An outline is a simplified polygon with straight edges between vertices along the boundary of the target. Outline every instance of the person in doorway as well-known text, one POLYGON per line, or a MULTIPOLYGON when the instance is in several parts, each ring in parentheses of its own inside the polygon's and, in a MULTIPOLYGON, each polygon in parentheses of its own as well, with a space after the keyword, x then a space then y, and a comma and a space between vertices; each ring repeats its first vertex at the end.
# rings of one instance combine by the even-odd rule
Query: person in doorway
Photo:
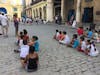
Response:
POLYGON ((2 34, 3 32, 4 37, 8 37, 8 30, 9 24, 7 16, 3 15, 5 14, 3 12, 1 18, 2 30, 2 34))
POLYGON ((56 14, 55 18, 55 22, 57 25, 58 21, 58 16, 56 14))
POLYGON ((13 16, 15 29, 15 36, 18 36, 19 24, 18 17, 17 19, 17 14, 13 15, 13 16))
POLYGON ((62 18, 60 14, 58 17, 58 23, 60 26, 62 22, 62 18))
POLYGON ((96 24, 92 23, 90 24, 90 28, 93 32, 95 30, 96 24))

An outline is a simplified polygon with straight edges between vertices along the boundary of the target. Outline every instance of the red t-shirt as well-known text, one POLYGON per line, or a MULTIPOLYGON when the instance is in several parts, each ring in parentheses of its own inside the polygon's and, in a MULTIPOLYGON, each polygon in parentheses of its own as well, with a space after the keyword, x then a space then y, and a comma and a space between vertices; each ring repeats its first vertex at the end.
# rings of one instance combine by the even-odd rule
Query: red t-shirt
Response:
POLYGON ((28 35, 24 35, 23 40, 27 40, 28 41, 29 40, 29 36, 28 35))
POLYGON ((77 31, 78 35, 83 35, 84 31, 83 29, 78 28, 77 31))

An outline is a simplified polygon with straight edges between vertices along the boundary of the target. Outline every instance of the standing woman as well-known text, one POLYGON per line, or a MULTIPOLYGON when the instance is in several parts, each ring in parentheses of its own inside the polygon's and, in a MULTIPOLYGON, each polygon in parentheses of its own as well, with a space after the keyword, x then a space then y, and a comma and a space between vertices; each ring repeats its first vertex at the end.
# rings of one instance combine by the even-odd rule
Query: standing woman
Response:
POLYGON ((18 19, 17 14, 14 14, 13 17, 15 29, 15 36, 17 36, 18 35, 19 23, 18 19))

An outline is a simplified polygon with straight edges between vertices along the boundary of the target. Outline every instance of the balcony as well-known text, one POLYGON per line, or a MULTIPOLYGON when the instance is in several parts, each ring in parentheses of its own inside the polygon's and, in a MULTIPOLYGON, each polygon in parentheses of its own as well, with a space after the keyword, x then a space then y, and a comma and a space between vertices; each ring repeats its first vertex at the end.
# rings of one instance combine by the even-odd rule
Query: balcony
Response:
POLYGON ((33 5, 42 1, 47 1, 45 0, 32 0, 31 6, 32 5, 33 5))

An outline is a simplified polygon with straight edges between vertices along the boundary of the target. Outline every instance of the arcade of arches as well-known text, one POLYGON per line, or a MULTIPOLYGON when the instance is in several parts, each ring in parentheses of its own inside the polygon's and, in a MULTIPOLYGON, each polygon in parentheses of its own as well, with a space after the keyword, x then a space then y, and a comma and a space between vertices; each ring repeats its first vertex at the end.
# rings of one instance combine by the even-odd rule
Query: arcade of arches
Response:
MULTIPOLYGON (((61 15, 63 20, 63 21, 67 21, 68 19, 67 15, 68 15, 69 10, 71 10, 75 9, 75 7, 74 2, 77 0, 48 0, 46 1, 42 1, 29 7, 30 8, 26 8, 26 13, 27 17, 33 17, 31 18, 40 17, 38 18, 43 19, 49 21, 54 21, 54 17, 57 15, 61 15), (71 5, 73 6, 70 6, 71 5)), ((73 14, 76 14, 74 12, 73 10, 73 14)))
POLYGON ((84 0, 48 0, 46 1, 42 1, 31 6, 29 7, 31 8, 27 9, 29 11, 26 11, 26 13, 28 17, 32 17, 33 18, 38 17, 42 19, 44 19, 48 21, 54 21, 54 17, 57 15, 61 15, 63 21, 69 21, 72 15, 74 15, 74 19, 75 18, 77 22, 91 22, 100 21, 100 8, 97 7, 99 7, 99 3, 100 1, 98 0, 99 1, 92 0, 87 2, 84 0))

